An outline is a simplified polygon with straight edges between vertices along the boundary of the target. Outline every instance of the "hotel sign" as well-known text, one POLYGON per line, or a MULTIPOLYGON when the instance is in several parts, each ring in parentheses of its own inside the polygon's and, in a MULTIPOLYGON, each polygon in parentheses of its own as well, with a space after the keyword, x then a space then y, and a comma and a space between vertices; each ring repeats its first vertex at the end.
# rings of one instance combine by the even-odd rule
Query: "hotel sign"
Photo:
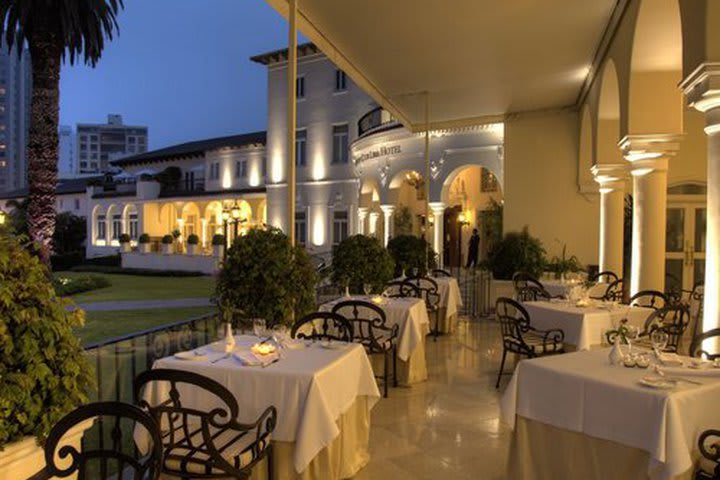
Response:
POLYGON ((401 145, 393 145, 391 146, 380 146, 380 147, 366 152, 361 154, 357 157, 357 161, 360 162, 369 160, 390 155, 396 155, 401 153, 401 145))

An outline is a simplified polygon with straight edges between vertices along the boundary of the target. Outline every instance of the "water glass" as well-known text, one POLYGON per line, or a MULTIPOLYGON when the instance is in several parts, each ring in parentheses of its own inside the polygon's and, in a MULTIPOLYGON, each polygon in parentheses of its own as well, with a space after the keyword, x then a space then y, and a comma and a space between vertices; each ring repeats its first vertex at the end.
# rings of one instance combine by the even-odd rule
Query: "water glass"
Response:
POLYGON ((651 337, 651 341, 654 351, 658 354, 664 350, 667 346, 669 338, 667 333, 661 330, 657 329, 652 332, 651 337))
POLYGON ((363 288, 365 295, 370 295, 372 292, 372 285, 369 283, 365 283, 363 286, 363 288))
POLYGON ((259 338, 265 336, 266 332, 266 323, 265 319, 253 319, 253 332, 255 336, 259 338))
POLYGON ((272 334, 274 339, 276 343, 281 344, 285 342, 288 337, 287 326, 280 324, 273 326, 272 330, 272 334))
POLYGON ((413 277, 418 277, 419 269, 417 267, 413 267, 415 268, 412 268, 412 273, 413 277))
POLYGON ((626 336, 628 343, 630 352, 632 352, 632 341, 636 341, 638 337, 640 332, 638 327, 634 325, 627 325, 626 328, 626 336))

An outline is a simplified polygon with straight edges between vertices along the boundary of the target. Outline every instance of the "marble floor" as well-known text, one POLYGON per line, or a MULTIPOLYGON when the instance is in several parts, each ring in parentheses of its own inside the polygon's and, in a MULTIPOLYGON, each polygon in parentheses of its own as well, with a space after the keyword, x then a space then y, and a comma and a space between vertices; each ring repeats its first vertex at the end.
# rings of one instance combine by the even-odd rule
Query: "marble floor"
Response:
POLYGON ((499 328, 491 319, 468 321, 461 320, 454 334, 441 337, 434 343, 430 337, 425 341, 429 381, 409 387, 391 389, 389 398, 382 400, 373 408, 370 439, 371 462, 354 478, 359 480, 372 479, 472 479, 495 480, 504 479, 510 435, 509 428, 501 424, 499 418, 499 402, 502 391, 510 377, 505 375, 499 391, 494 387, 502 349, 499 328))

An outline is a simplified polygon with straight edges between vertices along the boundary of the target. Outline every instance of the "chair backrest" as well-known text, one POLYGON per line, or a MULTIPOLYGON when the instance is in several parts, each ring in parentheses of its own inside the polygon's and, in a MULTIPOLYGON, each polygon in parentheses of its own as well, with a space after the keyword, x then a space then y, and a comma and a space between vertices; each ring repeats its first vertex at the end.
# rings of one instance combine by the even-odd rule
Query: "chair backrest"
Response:
POLYGON ((319 340, 328 340, 350 342, 353 340, 353 328, 351 323, 339 314, 331 312, 314 312, 305 316, 299 320, 292 326, 291 333, 292 338, 319 340))
POLYGON ((553 297, 543 288, 540 288, 534 285, 527 285, 519 288, 516 292, 516 296, 518 301, 523 302, 529 301, 548 300, 553 297))
POLYGON ((710 360, 715 360, 716 358, 720 358, 720 328, 715 328, 694 337, 689 348, 689 355, 692 357, 704 357, 710 360), (707 344, 703 345, 707 339, 715 339, 711 342, 707 342, 707 344))
POLYGON ((619 276, 615 273, 611 271, 604 271, 592 276, 589 280, 592 282, 601 283, 605 283, 609 284, 615 281, 619 280, 619 276))
POLYGON ((704 475, 696 474, 695 479, 699 480, 703 479, 714 480, 720 479, 720 430, 714 429, 703 431, 698 440, 698 447, 700 452, 703 457, 711 462, 712 471, 703 471, 704 475))
POLYGON ((694 287, 689 296, 688 301, 690 320, 690 327, 693 338, 698 335, 698 328, 702 322, 704 305, 704 284, 696 284, 694 287))
POLYGON ((431 273, 432 273, 432 276, 437 277, 452 277, 452 275, 447 271, 443 269, 433 269, 431 273))
POLYGON ((653 312, 646 320, 642 335, 649 335, 654 331, 659 329, 668 334, 668 343, 665 350, 671 352, 678 352, 683 335, 688 325, 689 319, 688 306, 680 304, 670 304, 653 312))
POLYGON ((630 299, 630 305, 651 308, 657 310, 671 303, 663 292, 655 290, 643 290, 634 294, 630 299))
POLYGON ((151 416, 136 406, 119 402, 98 402, 81 406, 64 417, 52 428, 44 445, 45 467, 29 480, 37 480, 68 476, 76 472, 79 478, 89 478, 147 480, 158 478, 162 466, 163 450, 158 425, 151 416), (90 429, 98 429, 99 436, 104 441, 85 442, 82 449, 78 450, 63 439, 68 431, 89 420, 94 420, 94 426, 90 429), (137 427, 141 427, 148 440, 145 445, 146 451, 136 450, 133 435, 137 427))
POLYGON ((505 347, 513 351, 512 347, 525 344, 522 338, 522 331, 527 329, 529 325, 530 319, 529 315, 525 308, 518 302, 512 299, 505 297, 499 297, 496 302, 496 318, 500 324, 503 340, 505 347))
POLYGON ((393 298, 404 298, 408 297, 419 298, 423 298, 420 290, 417 286, 406 280, 395 280, 387 283, 385 286, 385 291, 388 297, 393 298))
POLYGON ((430 311, 434 311, 439 308, 440 296, 437 282, 431 278, 426 276, 418 276, 416 277, 408 277, 406 281, 417 287, 420 292, 422 298, 426 304, 426 308, 430 311))
POLYGON ((522 288, 530 285, 542 288, 544 288, 537 278, 526 272, 515 272, 513 275, 512 280, 515 291, 517 292, 519 288, 522 288))
POLYGON ((607 301, 613 301, 622 302, 625 298, 625 284, 624 279, 618 279, 609 284, 604 296, 603 299, 607 301))
POLYGON ((396 325, 388 326, 385 312, 379 307, 372 303, 360 300, 348 300, 337 303, 333 307, 332 312, 340 315, 347 319, 353 326, 353 341, 360 343, 372 353, 381 353, 387 350, 387 346, 382 343, 383 340, 388 339, 392 340, 397 337, 399 327, 396 325))

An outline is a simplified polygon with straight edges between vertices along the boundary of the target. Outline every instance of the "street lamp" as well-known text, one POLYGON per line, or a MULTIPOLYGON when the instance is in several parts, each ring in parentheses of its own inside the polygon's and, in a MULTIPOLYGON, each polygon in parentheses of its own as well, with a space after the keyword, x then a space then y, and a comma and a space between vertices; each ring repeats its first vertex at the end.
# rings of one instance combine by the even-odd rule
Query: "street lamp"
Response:
POLYGON ((227 209, 223 209, 221 215, 221 216, 223 223, 223 228, 225 243, 224 253, 227 254, 228 244, 228 221, 230 217, 230 211, 227 209))

